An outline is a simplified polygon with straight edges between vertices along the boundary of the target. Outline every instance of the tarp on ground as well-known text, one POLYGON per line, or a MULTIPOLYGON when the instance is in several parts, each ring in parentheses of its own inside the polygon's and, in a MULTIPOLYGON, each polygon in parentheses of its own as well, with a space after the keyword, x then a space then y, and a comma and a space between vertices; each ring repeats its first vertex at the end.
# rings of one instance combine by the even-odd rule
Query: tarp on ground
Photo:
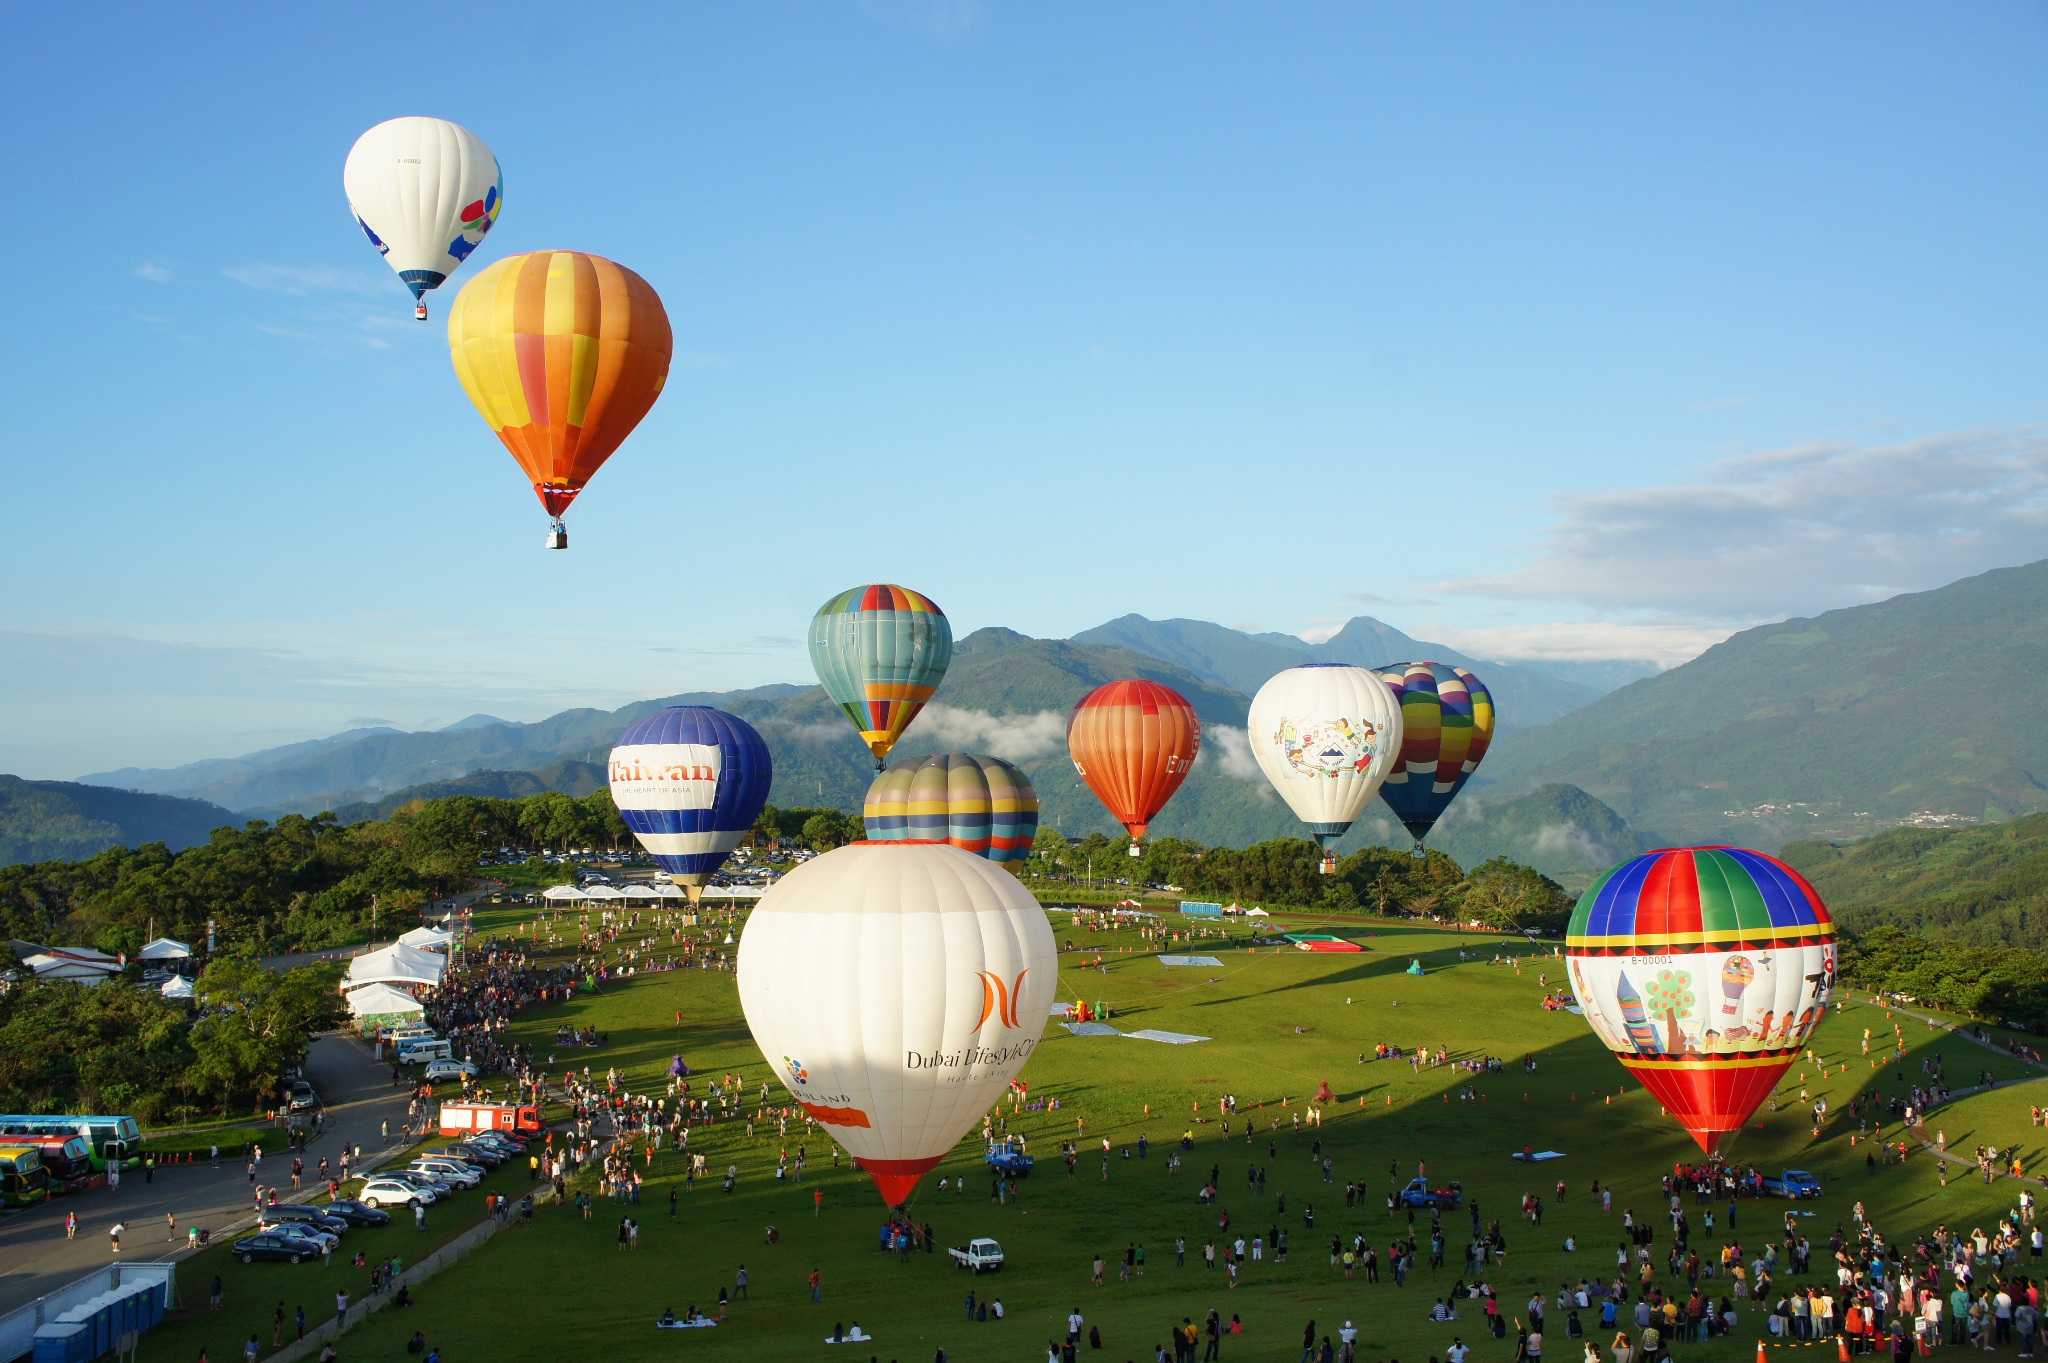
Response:
POLYGON ((423 1014, 423 1006, 407 992, 391 985, 379 983, 356 989, 348 994, 347 1001, 352 1015, 360 1019, 375 1016, 409 1015, 417 1017, 423 1014))
POLYGON ((193 954, 189 945, 166 937, 155 939, 146 944, 138 951, 136 959, 146 961, 183 959, 188 958, 193 954))
POLYGON ((1098 1022, 1064 1022, 1060 1024, 1068 1031, 1077 1036, 1119 1036, 1123 1034, 1109 1024, 1098 1022))
POLYGON ((1218 957, 1202 955, 1160 955, 1158 959, 1163 966, 1170 967, 1202 966, 1207 967, 1219 967, 1223 964, 1218 957))
POLYGON ((1208 1037, 1156 1029, 1145 1029, 1125 1034, 1129 1038, 1172 1044, 1187 1044, 1208 1041, 1208 1037))

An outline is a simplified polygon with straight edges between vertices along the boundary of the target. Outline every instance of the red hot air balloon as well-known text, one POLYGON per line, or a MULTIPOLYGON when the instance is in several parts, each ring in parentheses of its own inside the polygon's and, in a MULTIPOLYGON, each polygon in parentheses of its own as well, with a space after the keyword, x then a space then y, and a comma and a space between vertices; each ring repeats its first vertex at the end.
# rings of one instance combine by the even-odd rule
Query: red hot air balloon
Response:
POLYGON ((1572 987, 1588 1022, 1604 1043, 1711 1156, 1725 1136, 1740 1129, 1799 1055, 1826 1010, 1836 978, 1836 938, 1831 916, 1815 890, 1799 873, 1770 856, 1738 847, 1660 849, 1613 868, 1579 900, 1567 930, 1566 951, 1572 987))
POLYGON ((1094 690, 1077 705, 1068 722, 1069 752, 1081 777, 1132 838, 1131 855, 1136 857, 1147 826, 1178 789, 1193 765, 1200 746, 1200 724, 1190 704, 1174 690, 1146 679, 1112 681, 1094 690))

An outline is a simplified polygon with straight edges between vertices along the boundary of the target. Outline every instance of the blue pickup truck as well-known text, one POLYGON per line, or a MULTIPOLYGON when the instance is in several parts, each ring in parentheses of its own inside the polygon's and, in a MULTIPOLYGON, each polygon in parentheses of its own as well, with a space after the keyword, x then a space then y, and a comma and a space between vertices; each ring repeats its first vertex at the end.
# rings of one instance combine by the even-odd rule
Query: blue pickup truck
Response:
POLYGON ((986 1165, 998 1174, 1014 1177, 1027 1177, 1035 1166, 1035 1158, 1025 1153, 1020 1142, 1013 1138, 992 1143, 986 1157, 986 1165))
POLYGON ((1822 1190, 1821 1183, 1808 1171, 1787 1169, 1777 1177, 1766 1177, 1761 1180, 1762 1191, 1768 1195, 1799 1199, 1820 1197, 1822 1190))
POLYGON ((1447 1209, 1459 1206, 1462 1201, 1461 1183, 1452 1180, 1445 1188, 1432 1189, 1425 1178, 1416 1178, 1396 1194, 1396 1201, 1399 1206, 1411 1208, 1431 1208, 1447 1209))

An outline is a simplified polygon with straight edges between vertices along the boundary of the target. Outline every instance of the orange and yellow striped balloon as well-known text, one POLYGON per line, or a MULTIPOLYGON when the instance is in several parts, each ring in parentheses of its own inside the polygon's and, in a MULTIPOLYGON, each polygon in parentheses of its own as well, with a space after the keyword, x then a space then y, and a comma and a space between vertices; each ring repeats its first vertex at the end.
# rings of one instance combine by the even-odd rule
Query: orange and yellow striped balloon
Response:
POLYGON ((604 258, 571 251, 543 251, 509 257, 492 265, 463 288, 449 315, 449 341, 457 377, 482 416, 527 474, 547 511, 558 518, 650 409, 666 382, 673 344, 671 328, 659 296, 638 274, 604 258))

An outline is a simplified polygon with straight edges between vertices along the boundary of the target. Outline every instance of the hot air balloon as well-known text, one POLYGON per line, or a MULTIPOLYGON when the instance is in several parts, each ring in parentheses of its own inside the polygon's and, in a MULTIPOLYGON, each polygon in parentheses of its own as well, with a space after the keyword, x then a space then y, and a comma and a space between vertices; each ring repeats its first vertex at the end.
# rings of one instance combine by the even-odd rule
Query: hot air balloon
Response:
POLYGON ((665 708, 636 722, 623 733, 609 756, 609 784, 615 806, 642 846, 697 903, 704 885, 751 830, 766 803, 772 781, 772 763, 765 742, 751 725, 734 715, 703 705, 665 708))
POLYGON ((1836 977, 1835 932, 1827 907, 1804 877, 1772 857, 1745 848, 1707 847, 1653 851, 1610 870, 1578 901, 1566 935, 1573 993, 1600 1038, 1711 1156, 1726 1133, 1739 1130, 1801 1050, 1825 1009, 1836 977))
POLYGON ((1324 850, 1322 870, 1327 875, 1336 869, 1328 845, 1348 830, 1402 754, 1403 716, 1389 687, 1372 670, 1343 664, 1309 664, 1287 669, 1270 678, 1255 695, 1249 711, 1248 734, 1253 754, 1266 777, 1324 850))
POLYGON ((1038 820, 1038 800, 1030 780, 1017 766, 995 757, 963 753, 935 754, 878 774, 867 792, 863 812, 868 839, 880 841, 939 840, 997 862, 1021 861, 1030 855, 1038 820))
POLYGON ((1069 751, 1078 773, 1131 838, 1130 856, 1141 856, 1139 844, 1151 819, 1164 807, 1190 772, 1200 747, 1200 725, 1192 707, 1178 692, 1150 680, 1133 679, 1108 682, 1081 700, 1070 716, 1067 731, 1069 751))
POLYGON ((823 605, 813 618, 808 645, 814 668, 830 699, 846 714, 870 749, 880 771, 892 746, 934 693, 952 658, 952 637, 949 623, 937 605, 915 591, 889 584, 869 584, 841 592, 823 605))
POLYGON ((662 391, 671 360, 672 332, 660 299, 642 277, 604 258, 570 251, 541 251, 497 261, 462 289, 449 316, 449 340, 456 374, 480 414, 522 467, 552 519, 547 547, 566 548, 568 538, 560 517, 600 467, 641 421, 662 391))
POLYGON ((1380 786, 1380 795, 1415 840, 1415 856, 1423 855, 1423 840, 1483 759, 1495 730, 1496 714, 1490 693, 1474 674, 1462 668, 1429 662, 1384 665, 1374 669, 1391 689, 1401 708, 1404 734, 1402 756, 1380 786))
POLYGON ((1048 1021, 1056 980, 1056 950, 1050 926, 1031 893, 1003 868, 944 842, 856 842, 816 858, 785 875, 759 902, 742 934, 737 953, 737 988, 751 1034, 795 1100, 867 1171, 890 1207, 901 1207, 917 1185, 1000 1098, 1034 1050, 1048 1021))
POLYGON ((424 321, 428 315, 423 293, 442 284, 478 246, 496 221, 503 204, 503 175, 489 147, 470 130, 443 119, 412 116, 385 121, 364 133, 351 148, 344 167, 344 188, 359 227, 416 297, 415 318, 424 321))

